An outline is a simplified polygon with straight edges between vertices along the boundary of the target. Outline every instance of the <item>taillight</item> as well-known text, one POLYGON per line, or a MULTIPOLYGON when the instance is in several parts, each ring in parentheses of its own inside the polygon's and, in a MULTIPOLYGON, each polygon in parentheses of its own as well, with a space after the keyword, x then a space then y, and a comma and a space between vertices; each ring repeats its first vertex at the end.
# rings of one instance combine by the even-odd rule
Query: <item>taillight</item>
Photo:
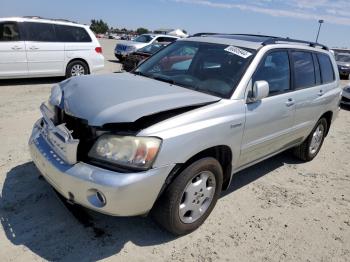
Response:
POLYGON ((102 47, 96 47, 95 50, 97 53, 101 53, 102 55, 102 47))

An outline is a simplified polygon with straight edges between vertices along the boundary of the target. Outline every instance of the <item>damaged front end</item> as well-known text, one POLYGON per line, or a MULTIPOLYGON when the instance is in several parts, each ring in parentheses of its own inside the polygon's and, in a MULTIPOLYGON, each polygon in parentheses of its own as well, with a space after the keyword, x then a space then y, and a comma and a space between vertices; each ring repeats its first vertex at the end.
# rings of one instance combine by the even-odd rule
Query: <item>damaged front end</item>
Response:
POLYGON ((92 157, 89 153, 101 136, 111 135, 120 136, 136 136, 142 130, 162 121, 207 105, 213 102, 207 102, 209 103, 204 103, 165 111, 142 117, 133 122, 115 123, 108 123, 101 126, 95 126, 89 125, 88 121, 86 120, 69 115, 64 110, 57 106, 54 107, 54 114, 53 119, 55 126, 65 126, 70 132, 73 138, 78 142, 76 160, 91 164, 110 170, 117 171, 122 173, 142 171, 149 169, 136 166, 132 167, 120 164, 113 163, 92 157))

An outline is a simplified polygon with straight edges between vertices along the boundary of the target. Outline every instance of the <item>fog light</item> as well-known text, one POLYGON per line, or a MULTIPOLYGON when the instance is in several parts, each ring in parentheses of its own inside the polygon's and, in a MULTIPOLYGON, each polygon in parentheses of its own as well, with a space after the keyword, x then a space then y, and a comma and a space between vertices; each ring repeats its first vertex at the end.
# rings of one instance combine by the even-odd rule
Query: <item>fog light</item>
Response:
POLYGON ((96 189, 89 189, 87 193, 87 198, 90 204, 96 207, 100 208, 105 206, 106 204, 106 199, 103 193, 99 191, 96 189))

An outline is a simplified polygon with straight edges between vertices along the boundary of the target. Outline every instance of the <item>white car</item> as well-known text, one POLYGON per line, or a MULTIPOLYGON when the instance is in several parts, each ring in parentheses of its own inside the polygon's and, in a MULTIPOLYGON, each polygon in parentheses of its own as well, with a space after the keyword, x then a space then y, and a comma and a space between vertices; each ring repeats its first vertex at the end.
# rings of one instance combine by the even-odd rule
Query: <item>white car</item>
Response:
POLYGON ((129 41, 123 40, 118 42, 115 48, 115 57, 120 61, 121 61, 128 55, 144 47, 154 43, 170 43, 175 41, 180 38, 179 37, 167 35, 153 34, 143 34, 134 39, 135 40, 129 41))
POLYGON ((38 77, 64 76, 68 77, 92 73, 104 67, 104 59, 101 46, 93 33, 88 26, 60 20, 51 20, 39 18, 14 17, 12 18, 0 18, 0 79, 38 77))

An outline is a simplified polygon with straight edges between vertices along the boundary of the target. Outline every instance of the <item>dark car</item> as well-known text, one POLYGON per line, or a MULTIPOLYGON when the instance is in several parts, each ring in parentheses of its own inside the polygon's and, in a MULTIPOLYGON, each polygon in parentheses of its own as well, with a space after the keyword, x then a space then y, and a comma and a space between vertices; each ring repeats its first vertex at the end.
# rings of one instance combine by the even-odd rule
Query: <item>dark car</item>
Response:
POLYGON ((156 43, 144 47, 129 55, 123 62, 123 69, 126 71, 130 71, 136 67, 140 61, 146 59, 170 43, 156 43))
POLYGON ((336 61, 337 63, 340 76, 345 78, 349 78, 350 70, 350 54, 348 53, 340 53, 336 54, 336 61))

